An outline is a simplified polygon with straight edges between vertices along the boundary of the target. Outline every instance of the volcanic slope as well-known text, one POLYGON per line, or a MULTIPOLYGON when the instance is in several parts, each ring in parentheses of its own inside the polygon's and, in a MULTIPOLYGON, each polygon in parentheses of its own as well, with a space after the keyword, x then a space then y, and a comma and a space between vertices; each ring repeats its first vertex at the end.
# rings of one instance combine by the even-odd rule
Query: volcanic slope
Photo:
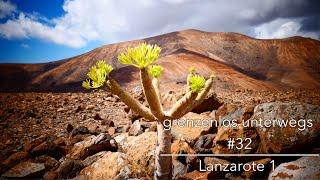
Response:
POLYGON ((0 83, 2 91, 28 90, 51 91, 76 91, 81 90, 81 81, 85 79, 88 68, 94 64, 97 60, 103 59, 109 62, 116 69, 112 74, 121 84, 128 87, 137 85, 139 78, 139 74, 137 69, 119 64, 117 61, 117 54, 123 51, 126 47, 138 45, 140 43, 145 42, 153 44, 158 44, 162 49, 161 55, 157 63, 165 67, 165 70, 161 80, 164 86, 171 86, 175 84, 184 84, 190 66, 195 66, 198 73, 207 76, 213 72, 217 75, 216 89, 220 90, 235 89, 267 90, 278 89, 310 89, 320 87, 320 41, 308 38, 297 37, 293 37, 282 39, 262 40, 235 33, 224 33, 220 32, 214 33, 195 30, 185 30, 139 40, 124 42, 103 46, 81 55, 64 60, 45 64, 23 65, 8 64, 0 65, 0 83))

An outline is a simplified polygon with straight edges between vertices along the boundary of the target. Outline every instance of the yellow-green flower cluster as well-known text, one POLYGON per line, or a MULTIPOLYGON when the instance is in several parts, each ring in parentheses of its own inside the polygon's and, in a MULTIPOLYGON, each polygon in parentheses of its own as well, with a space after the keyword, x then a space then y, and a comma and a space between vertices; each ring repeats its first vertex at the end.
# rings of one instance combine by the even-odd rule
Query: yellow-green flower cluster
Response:
POLYGON ((139 46, 131 48, 128 48, 124 51, 126 52, 121 53, 118 57, 119 62, 122 64, 128 65, 132 65, 140 69, 145 68, 152 64, 158 58, 161 51, 161 49, 160 47, 156 45, 152 45, 144 43, 143 43, 139 45, 139 46))
POLYGON ((189 80, 189 86, 191 91, 197 93, 199 92, 204 88, 205 84, 205 78, 199 75, 193 75, 189 80))
POLYGON ((92 66, 87 74, 88 78, 90 78, 84 81, 83 80, 82 86, 87 89, 96 88, 102 87, 103 86, 107 76, 108 76, 113 69, 111 65, 107 64, 105 61, 101 60, 96 63, 96 65, 92 66))

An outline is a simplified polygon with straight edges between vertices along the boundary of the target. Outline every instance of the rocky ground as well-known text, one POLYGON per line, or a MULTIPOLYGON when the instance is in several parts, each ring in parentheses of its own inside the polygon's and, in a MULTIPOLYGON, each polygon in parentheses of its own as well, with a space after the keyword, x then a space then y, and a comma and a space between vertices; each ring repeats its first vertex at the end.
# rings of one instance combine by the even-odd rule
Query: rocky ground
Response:
MULTIPOLYGON (((78 179, 113 179, 142 178, 151 179, 154 169, 154 158, 153 154, 156 146, 156 123, 146 123, 116 97, 102 91, 87 93, 0 93, 0 170, 1 178, 34 178, 57 179, 73 178, 78 179)), ((183 128, 174 126, 172 130, 173 138, 172 153, 178 154, 211 153, 240 153, 227 149, 224 142, 231 137, 249 137, 253 139, 253 150, 240 152, 242 153, 288 153, 297 152, 306 153, 319 152, 320 108, 320 93, 314 90, 263 91, 235 90, 231 92, 218 92, 209 96, 207 100, 192 112, 186 115, 185 118, 192 119, 210 119, 217 117, 247 120, 255 118, 307 118, 314 119, 313 127, 305 131, 298 132, 290 128, 279 129, 275 128, 264 129, 258 128, 241 128, 237 130, 225 128, 183 128)), ((175 179, 195 179, 226 178, 232 179, 253 178, 267 178, 274 179, 289 178, 316 179, 320 177, 320 164, 319 158, 312 157, 292 158, 276 158, 277 169, 269 174, 270 170, 262 173, 249 172, 227 173, 223 172, 199 173, 199 160, 212 163, 259 162, 266 164, 275 159, 268 157, 256 158, 196 157, 188 158, 176 156, 173 160, 173 174, 175 179)), ((162 95, 164 108, 168 109, 183 93, 176 91, 168 91, 162 95)), ((136 88, 134 94, 141 102, 145 102, 140 89, 136 88)))

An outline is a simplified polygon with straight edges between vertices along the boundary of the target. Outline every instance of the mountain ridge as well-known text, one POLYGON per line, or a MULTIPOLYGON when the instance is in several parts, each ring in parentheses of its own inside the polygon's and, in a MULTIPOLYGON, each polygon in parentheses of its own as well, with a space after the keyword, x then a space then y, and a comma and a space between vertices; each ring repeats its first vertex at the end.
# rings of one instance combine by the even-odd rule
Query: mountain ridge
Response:
POLYGON ((196 30, 184 30, 138 40, 116 43, 99 47, 89 52, 64 60, 49 63, 35 64, 4 64, 0 65, 0 79, 1 91, 76 91, 81 90, 81 81, 86 78, 86 73, 89 67, 94 64, 97 60, 104 59, 108 61, 115 69, 114 76, 124 85, 136 84, 137 76, 137 72, 132 68, 125 67, 117 62, 117 54, 129 46, 134 46, 142 42, 146 42, 152 44, 158 44, 162 49, 158 63, 162 65, 179 62, 184 58, 186 62, 175 66, 179 69, 168 68, 174 73, 165 72, 163 80, 170 82, 178 81, 177 75, 182 77, 186 76, 188 66, 192 65, 205 64, 198 67, 206 68, 211 67, 206 70, 199 69, 200 74, 207 74, 211 71, 217 71, 218 79, 217 83, 222 89, 222 82, 233 88, 245 88, 259 90, 259 86, 263 86, 262 90, 268 89, 305 88, 316 88, 320 86, 320 41, 301 37, 293 37, 282 39, 274 39, 268 40, 257 39, 236 33, 208 32, 196 30), (124 74, 122 78, 120 72, 131 73, 132 79, 128 81, 124 74), (238 78, 239 83, 232 81, 233 75, 236 80, 238 78), (19 74, 21 74, 25 77, 19 80, 19 74), (251 85, 245 85, 247 81, 247 84, 254 83, 251 85))

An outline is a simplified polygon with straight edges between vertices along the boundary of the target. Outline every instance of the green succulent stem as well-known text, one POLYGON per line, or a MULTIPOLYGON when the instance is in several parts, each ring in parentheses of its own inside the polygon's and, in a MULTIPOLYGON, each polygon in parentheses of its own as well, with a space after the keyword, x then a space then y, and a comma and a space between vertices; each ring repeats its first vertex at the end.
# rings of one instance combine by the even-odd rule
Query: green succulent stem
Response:
POLYGON ((196 71, 194 67, 193 66, 189 68, 189 73, 187 77, 187 81, 186 92, 187 94, 190 90, 190 83, 191 77, 195 75, 196 71))
POLYGON ((123 102, 135 112, 142 116, 148 121, 157 121, 157 118, 151 113, 150 109, 146 107, 137 100, 135 99, 129 94, 121 88, 121 87, 114 79, 110 78, 109 79, 107 83, 107 86, 111 92, 112 93, 118 96, 121 100, 123 102))
POLYGON ((160 120, 163 120, 165 116, 163 110, 162 111, 162 106, 159 98, 159 94, 158 94, 155 86, 153 85, 151 77, 148 72, 146 68, 142 68, 141 70, 140 68, 140 73, 141 83, 143 87, 144 94, 148 103, 150 107, 151 111, 154 115, 156 117, 160 120))
POLYGON ((187 113, 185 110, 197 97, 197 95, 198 93, 190 91, 187 93, 180 99, 175 103, 169 112, 168 111, 167 117, 172 120, 181 118, 183 116, 187 113))

